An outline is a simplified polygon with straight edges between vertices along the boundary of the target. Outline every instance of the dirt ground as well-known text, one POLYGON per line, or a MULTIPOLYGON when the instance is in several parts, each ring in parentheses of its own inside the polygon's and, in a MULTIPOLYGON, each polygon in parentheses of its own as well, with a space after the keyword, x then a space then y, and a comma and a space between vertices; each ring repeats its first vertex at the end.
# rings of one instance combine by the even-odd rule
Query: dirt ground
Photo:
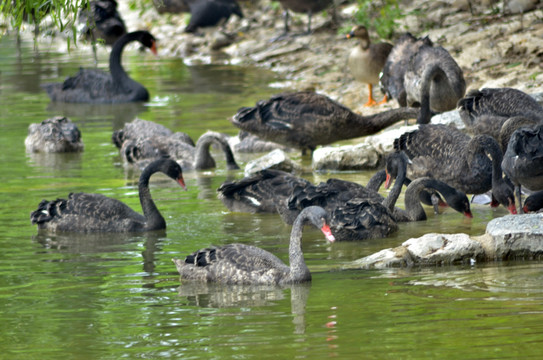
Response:
MULTIPOLYGON (((201 37, 183 33, 189 14, 158 14, 153 7, 141 13, 128 9, 126 2, 120 2, 122 14, 130 31, 140 28, 147 28, 158 38, 161 55, 183 57, 186 63, 215 63, 250 64, 277 71, 286 80, 277 86, 298 90, 312 88, 333 98, 358 112, 367 114, 399 106, 393 101, 377 107, 367 108, 361 106, 367 101, 367 85, 356 82, 348 72, 346 60, 351 48, 356 45, 356 40, 348 40, 332 26, 330 12, 324 12, 313 16, 313 34, 305 36, 292 36, 281 39, 276 39, 283 31, 282 9, 267 0, 255 1, 240 1, 245 15, 243 19, 231 18, 223 31, 207 29, 201 37), (232 43, 217 50, 212 49, 225 43, 232 43)), ((490 6, 487 1, 471 1, 473 7, 470 13, 466 0, 418 1, 404 1, 400 5, 405 16, 397 20, 398 28, 396 35, 408 31, 417 36, 426 36, 449 51, 463 70, 468 89, 486 87, 513 87, 531 93, 541 92, 543 79, 543 6, 540 1, 531 1, 537 9, 514 15, 509 9, 504 10, 502 1, 490 6)), ((353 23, 352 15, 356 8, 353 1, 344 1, 337 9, 339 28, 348 29, 353 23)), ((292 34, 300 33, 306 29, 307 19, 306 14, 292 14, 292 34)), ((374 89, 375 97, 379 99, 382 95, 379 89, 374 89)), ((382 41, 373 37, 372 41, 382 41)))

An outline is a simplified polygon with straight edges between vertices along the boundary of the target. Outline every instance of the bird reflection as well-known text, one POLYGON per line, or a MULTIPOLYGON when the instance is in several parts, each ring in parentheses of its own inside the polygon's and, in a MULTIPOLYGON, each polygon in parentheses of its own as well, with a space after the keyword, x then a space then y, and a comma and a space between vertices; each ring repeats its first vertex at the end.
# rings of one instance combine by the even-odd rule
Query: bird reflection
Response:
POLYGON ((147 111, 147 107, 142 103, 137 102, 133 103, 111 104, 102 104, 62 103, 52 102, 47 105, 47 110, 55 116, 60 115, 73 118, 76 118, 82 122, 92 122, 96 121, 101 122, 111 122, 113 129, 118 129, 123 127, 124 123, 131 121, 141 113, 147 111))
POLYGON ((45 153, 41 152, 39 153, 27 153, 29 160, 31 166, 35 166, 43 168, 47 171, 54 170, 55 172, 58 171, 76 170, 82 168, 81 164, 82 154, 81 152, 71 153, 45 153))
POLYGON ((189 282, 183 283, 178 287, 178 292, 179 296, 186 297, 190 305, 207 308, 251 307, 273 306, 276 301, 285 299, 285 291, 290 290, 291 304, 291 312, 293 316, 294 334, 305 334, 306 324, 305 314, 307 301, 310 293, 311 283, 293 284, 284 286, 262 285, 232 285, 212 283, 197 283, 189 282))

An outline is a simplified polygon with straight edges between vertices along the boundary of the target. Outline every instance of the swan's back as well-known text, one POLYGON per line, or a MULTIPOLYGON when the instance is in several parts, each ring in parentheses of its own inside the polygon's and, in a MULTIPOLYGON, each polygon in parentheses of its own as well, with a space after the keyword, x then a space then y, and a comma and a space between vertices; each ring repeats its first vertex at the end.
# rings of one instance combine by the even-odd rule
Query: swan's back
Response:
POLYGON ((185 138, 186 134, 182 133, 175 133, 169 136, 155 136, 132 139, 124 141, 120 150, 121 156, 126 163, 136 164, 138 167, 142 168, 146 166, 151 162, 163 156, 168 156, 177 160, 184 169, 192 169, 195 155, 195 148, 186 142, 185 138))
POLYGON ((309 181, 279 170, 267 169, 237 181, 224 183, 217 189, 219 198, 230 211, 257 213, 274 213, 278 211, 277 206, 286 206, 286 201, 292 192, 292 189, 297 186, 302 187, 313 186, 309 181))
POLYGON ((102 39, 107 45, 111 45, 123 35, 126 33, 126 27, 120 15, 117 10, 117 2, 114 0, 99 0, 95 1, 90 1, 89 5, 90 9, 85 8, 79 12, 79 23, 85 25, 81 33, 89 40, 95 40, 102 39))
POLYGON ((392 49, 383 68, 383 72, 380 80, 384 91, 389 97, 396 99, 401 107, 407 106, 407 96, 404 85, 404 77, 410 63, 411 59, 417 52, 420 47, 427 45, 432 46, 431 40, 427 37, 417 39, 411 33, 405 33, 397 40, 392 49))
POLYGON ((306 13, 311 12, 313 13, 325 10, 328 7, 333 3, 333 0, 279 0, 280 3, 286 8, 295 12, 302 13, 306 13))
POLYGON ((466 193, 483 193, 491 189, 492 165, 490 160, 483 151, 474 144, 470 146, 471 138, 457 129, 444 125, 427 124, 419 126, 418 130, 405 133, 394 141, 394 148, 397 152, 402 151, 410 158, 411 162, 408 168, 410 178, 431 177, 442 181, 466 193), (475 148, 479 150, 474 152, 475 148))
POLYGON ((83 151, 84 147, 81 137, 81 133, 75 124, 69 118, 58 116, 43 121, 38 124, 30 124, 28 131, 28 135, 25 140, 26 152, 44 152, 48 153, 59 152, 76 152, 83 151))
POLYGON ((501 123, 510 117, 521 116, 539 121, 543 120, 543 107, 531 96, 519 90, 511 88, 484 88, 480 90, 472 90, 463 98, 458 103, 459 113, 461 118, 468 128, 475 126, 482 116, 490 116, 503 119, 501 123))
POLYGON ((37 209, 31 215, 31 220, 32 224, 37 224, 39 229, 45 229, 52 232, 132 232, 142 231, 145 225, 145 217, 139 214, 123 203, 115 199, 110 198, 100 194, 76 193, 70 193, 68 199, 57 199, 52 201, 42 200, 37 209))
POLYGON ((520 128, 513 133, 509 142, 502 164, 505 173, 514 184, 520 184, 531 190, 543 190, 543 125, 539 125, 531 128, 520 128))
MULTIPOLYGON (((171 130, 160 124, 153 122, 137 118, 132 121, 124 124, 123 128, 113 132, 112 139, 115 145, 120 149, 124 141, 129 140, 133 140, 143 138, 148 138, 158 136, 163 136, 167 137, 174 134, 171 130)), ((193 146, 195 145, 192 139, 186 133, 175 132, 176 136, 184 142, 193 146)))
POLYGON ((229 284, 276 284, 281 282, 289 276, 290 268, 274 255, 264 250, 253 246, 241 244, 230 244, 220 247, 216 247, 201 249, 188 256, 183 260, 179 259, 173 259, 182 279, 201 282, 215 282, 229 284))
POLYGON ((204 27, 215 26, 227 21, 233 13, 234 14, 241 18, 243 18, 242 10, 236 0, 194 0, 189 2, 189 6, 191 14, 191 18, 189 23, 185 29, 185 32, 195 32, 200 27, 204 27))
POLYGON ((343 131, 354 125, 352 120, 357 117, 351 110, 327 97, 310 91, 283 93, 275 95, 269 99, 260 101, 253 107, 241 108, 231 121, 234 125, 241 129, 257 135, 268 140, 294 147, 314 149, 317 144, 328 144, 343 138, 348 131, 343 131))

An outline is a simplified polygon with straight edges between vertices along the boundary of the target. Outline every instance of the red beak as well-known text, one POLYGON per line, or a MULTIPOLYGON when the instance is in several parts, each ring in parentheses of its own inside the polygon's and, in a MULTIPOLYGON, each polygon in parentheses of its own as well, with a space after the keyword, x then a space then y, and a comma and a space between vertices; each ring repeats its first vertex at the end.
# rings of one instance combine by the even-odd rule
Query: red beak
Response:
POLYGON ((392 179, 389 173, 386 170, 386 178, 384 188, 387 189, 391 186, 390 185, 392 179))
POLYGON ((178 178, 177 181, 180 185, 186 192, 187 189, 183 178, 182 176, 178 178))
POLYGON ((471 212, 472 211, 466 211, 465 213, 464 211, 464 215, 469 218, 473 218, 473 216, 471 212))
POLYGON ((325 236, 328 241, 333 242, 335 241, 335 238, 330 229, 329 225, 326 224, 322 226, 321 231, 323 232, 325 236))
POLYGON ((514 204, 510 203, 508 207, 509 212, 512 214, 517 214, 516 206, 514 204))
POLYGON ((150 49, 150 50, 154 55, 158 55, 156 46, 156 42, 154 40, 150 49))

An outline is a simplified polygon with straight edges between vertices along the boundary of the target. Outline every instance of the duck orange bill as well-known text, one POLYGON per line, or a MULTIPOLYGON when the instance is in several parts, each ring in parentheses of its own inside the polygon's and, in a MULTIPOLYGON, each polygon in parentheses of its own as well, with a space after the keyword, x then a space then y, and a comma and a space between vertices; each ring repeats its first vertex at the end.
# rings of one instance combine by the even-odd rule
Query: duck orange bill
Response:
POLYGON ((390 174, 389 174, 387 170, 386 173, 386 178, 384 188, 387 189, 391 186, 390 185, 392 178, 390 174))
POLYGON ((321 230, 325 236, 328 241, 333 242, 335 241, 335 238, 330 229, 329 225, 326 224, 322 226, 321 230))
POLYGON ((180 185, 185 191, 187 190, 183 177, 179 177, 177 180, 177 181, 180 185))

